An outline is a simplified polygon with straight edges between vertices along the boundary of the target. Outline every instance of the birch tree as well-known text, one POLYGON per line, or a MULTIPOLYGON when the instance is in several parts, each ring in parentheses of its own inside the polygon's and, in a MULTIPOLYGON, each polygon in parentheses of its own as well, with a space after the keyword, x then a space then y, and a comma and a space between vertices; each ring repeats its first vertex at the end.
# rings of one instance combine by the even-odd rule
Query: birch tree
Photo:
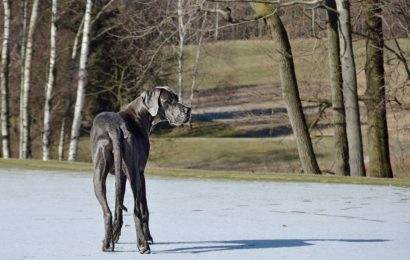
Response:
POLYGON ((181 103, 183 99, 183 88, 184 66, 184 48, 185 44, 186 28, 186 24, 184 24, 184 5, 183 0, 177 0, 177 4, 178 26, 178 33, 179 37, 178 48, 177 55, 178 53, 178 95, 180 99, 181 103))
MULTIPOLYGON (((219 13, 216 13, 215 18, 215 23, 214 38, 215 41, 218 41, 219 27, 219 13)), ((219 5, 220 4, 216 3, 216 9, 219 9, 219 5)))
POLYGON ((20 91, 19 122, 19 158, 22 159, 23 157, 23 115, 24 81, 24 70, 26 43, 26 37, 27 15, 27 0, 21 0, 19 3, 19 34, 20 56, 20 70, 21 74, 20 79, 20 91))
POLYGON ((50 41, 50 56, 49 63, 48 80, 46 86, 45 100, 44 109, 44 116, 43 121, 44 125, 43 130, 42 146, 43 152, 43 160, 50 160, 50 135, 51 113, 51 105, 52 91, 54 86, 55 78, 56 49, 57 29, 56 25, 58 0, 52 0, 52 14, 51 18, 50 41))
MULTIPOLYGON (((206 23, 207 19, 207 14, 205 13, 200 29, 199 34, 197 45, 192 73, 192 81, 189 102, 190 107, 192 107, 194 96, 195 89, 197 84, 197 78, 198 74, 199 62, 201 51, 204 33, 203 31, 205 28, 206 23)), ((188 124, 190 128, 192 127, 191 123, 191 119, 190 117, 188 124)))
POLYGON ((358 102, 357 82, 356 73, 356 69, 353 51, 352 40, 350 10, 350 2, 347 0, 336 0, 337 10, 339 14, 339 32, 340 54, 343 85, 343 95, 345 107, 347 131, 348 147, 349 154, 350 174, 353 176, 365 176, 365 172, 363 156, 362 136, 360 122, 360 114, 358 102))
POLYGON ((69 151, 68 160, 72 161, 76 160, 80 131, 82 116, 82 111, 84 104, 85 96, 84 89, 87 82, 87 73, 86 66, 89 49, 89 37, 91 25, 92 0, 87 0, 85 13, 84 20, 84 24, 83 28, 81 50, 80 55, 78 83, 77 94, 76 98, 74 116, 71 131, 69 151))
MULTIPOLYGON (((67 89, 67 97, 66 104, 61 123, 59 136, 58 153, 58 160, 64 160, 64 154, 66 134, 66 130, 70 117, 70 113, 73 101, 72 95, 67 89)), ((83 30, 84 20, 86 14, 85 13, 78 28, 75 36, 72 48, 70 60, 70 70, 69 68, 70 83, 74 80, 75 69, 75 65, 78 49, 78 45, 79 39, 83 30)))
POLYGON ((9 0, 3 0, 4 16, 4 27, 2 47, 1 56, 0 86, 1 92, 1 123, 2 145, 2 154, 5 159, 9 158, 10 156, 9 128, 9 105, 8 101, 9 97, 8 83, 9 79, 9 49, 10 27, 10 23, 11 11, 10 4, 9 0))
POLYGON ((369 165, 369 176, 376 177, 385 177, 392 178, 393 176, 390 160, 388 131, 386 113, 386 99, 384 62, 383 53, 384 42, 383 29, 381 2, 380 0, 364 0, 365 8, 365 23, 367 31, 366 46, 366 63, 365 67, 366 77, 366 90, 364 95, 364 99, 367 110, 367 133, 368 143, 369 165))
POLYGON ((22 98, 22 125, 20 126, 20 130, 22 133, 22 159, 27 159, 29 155, 29 121, 29 100, 30 88, 31 70, 31 66, 33 47, 33 39, 37 20, 38 12, 39 0, 34 0, 33 3, 32 9, 28 31, 27 38, 27 42, 25 50, 24 67, 24 78, 22 98))

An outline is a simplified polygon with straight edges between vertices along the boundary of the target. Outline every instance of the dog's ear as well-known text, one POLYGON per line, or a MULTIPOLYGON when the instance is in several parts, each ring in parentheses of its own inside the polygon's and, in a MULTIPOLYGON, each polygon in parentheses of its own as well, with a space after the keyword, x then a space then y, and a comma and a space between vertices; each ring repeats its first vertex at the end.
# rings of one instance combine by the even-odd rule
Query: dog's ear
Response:
POLYGON ((142 96, 143 103, 146 108, 149 112, 151 116, 155 117, 158 113, 159 107, 159 99, 161 92, 161 90, 159 89, 155 89, 147 91, 146 91, 142 93, 141 98, 142 96))
POLYGON ((174 94, 177 95, 177 94, 173 89, 168 86, 156 86, 155 89, 162 89, 166 91, 174 94))

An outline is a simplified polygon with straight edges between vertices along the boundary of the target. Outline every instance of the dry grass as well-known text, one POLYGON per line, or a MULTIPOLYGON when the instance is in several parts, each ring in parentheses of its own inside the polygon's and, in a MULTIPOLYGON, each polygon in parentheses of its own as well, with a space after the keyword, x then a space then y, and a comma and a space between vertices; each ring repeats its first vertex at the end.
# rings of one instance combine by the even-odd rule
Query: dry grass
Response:
MULTIPOLYGON (((159 168, 155 167, 148 167, 145 173, 149 176, 171 177, 186 178, 211 179, 236 180, 247 181, 291 182, 304 182, 323 183, 346 184, 379 185, 390 185, 404 187, 410 187, 410 179, 386 179, 368 178, 346 177, 327 176, 315 175, 288 174, 274 173, 251 172, 229 171, 213 171, 186 169, 159 168)), ((58 170, 75 173, 76 172, 91 173, 92 169, 90 163, 71 163, 63 161, 48 161, 30 160, 0 159, 0 168, 13 170, 14 169, 52 170, 54 171, 58 170)))
MULTIPOLYGON (((225 171, 268 172, 280 172, 297 173, 301 172, 301 168, 295 142, 293 138, 290 136, 283 138, 173 138, 152 138, 149 164, 153 167, 185 169, 195 169, 225 171)), ((392 139, 391 144, 392 163, 395 177, 406 178, 410 178, 410 163, 407 159, 410 151, 410 140, 406 139, 401 139, 399 144, 396 140, 392 139)), ((313 138, 314 149, 321 169, 326 172, 332 171, 333 158, 332 151, 333 141, 332 137, 313 138)), ((84 161, 90 161, 90 150, 88 138, 83 138, 80 142, 79 158, 84 161)))

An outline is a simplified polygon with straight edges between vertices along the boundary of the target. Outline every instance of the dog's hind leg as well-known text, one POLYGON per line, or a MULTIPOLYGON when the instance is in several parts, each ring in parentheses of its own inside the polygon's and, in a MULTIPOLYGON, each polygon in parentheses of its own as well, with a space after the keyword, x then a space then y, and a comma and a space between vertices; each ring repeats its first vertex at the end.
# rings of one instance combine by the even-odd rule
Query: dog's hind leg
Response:
POLYGON ((112 142, 113 154, 114 161, 115 183, 116 190, 115 195, 115 220, 113 234, 113 241, 118 242, 120 234, 123 221, 122 220, 122 211, 125 188, 126 179, 122 170, 122 154, 123 146, 122 148, 123 135, 121 130, 117 129, 113 129, 113 130, 109 132, 109 136, 112 142))
POLYGON ((121 170, 121 174, 119 174, 119 176, 116 175, 115 185, 116 189, 115 213, 113 231, 113 239, 116 244, 119 240, 121 234, 121 230, 123 223, 123 210, 127 210, 126 209, 123 205, 124 198, 126 187, 126 178, 125 174, 121 170))
POLYGON ((106 181, 107 175, 113 164, 113 160, 111 151, 107 147, 109 140, 100 140, 93 154, 94 168, 94 178, 93 176, 94 188, 95 194, 102 208, 104 218, 105 232, 105 236, 103 242, 102 251, 114 251, 114 244, 112 232, 112 214, 108 205, 106 197, 106 181))
POLYGON ((144 172, 141 172, 140 174, 142 193, 141 204, 142 222, 143 232, 147 241, 149 244, 153 244, 153 239, 150 232, 149 225, 149 212, 147 203, 146 192, 146 186, 144 172))

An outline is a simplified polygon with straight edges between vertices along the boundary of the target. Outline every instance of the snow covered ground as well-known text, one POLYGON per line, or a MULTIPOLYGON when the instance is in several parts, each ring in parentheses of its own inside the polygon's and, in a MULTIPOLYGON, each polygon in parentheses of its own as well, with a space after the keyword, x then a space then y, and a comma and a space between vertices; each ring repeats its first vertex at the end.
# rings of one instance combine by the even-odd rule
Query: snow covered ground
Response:
MULTIPOLYGON (((0 170, 0 259, 39 259, 43 260, 80 259, 239 259, 361 259, 384 259, 405 260, 410 259, 410 189, 393 187, 323 184, 271 183, 259 182, 213 181, 148 178, 147 183, 149 204, 151 215, 151 229, 155 243, 151 247, 152 255, 140 255, 137 250, 133 220, 130 212, 125 215, 122 236, 113 253, 101 253, 101 241, 103 237, 103 222, 101 210, 93 192, 91 174, 79 173, 44 172, 21 170, 0 170)), ((113 178, 109 177, 109 198, 113 206, 113 178)), ((131 195, 128 188, 125 205, 132 210, 131 195)))

